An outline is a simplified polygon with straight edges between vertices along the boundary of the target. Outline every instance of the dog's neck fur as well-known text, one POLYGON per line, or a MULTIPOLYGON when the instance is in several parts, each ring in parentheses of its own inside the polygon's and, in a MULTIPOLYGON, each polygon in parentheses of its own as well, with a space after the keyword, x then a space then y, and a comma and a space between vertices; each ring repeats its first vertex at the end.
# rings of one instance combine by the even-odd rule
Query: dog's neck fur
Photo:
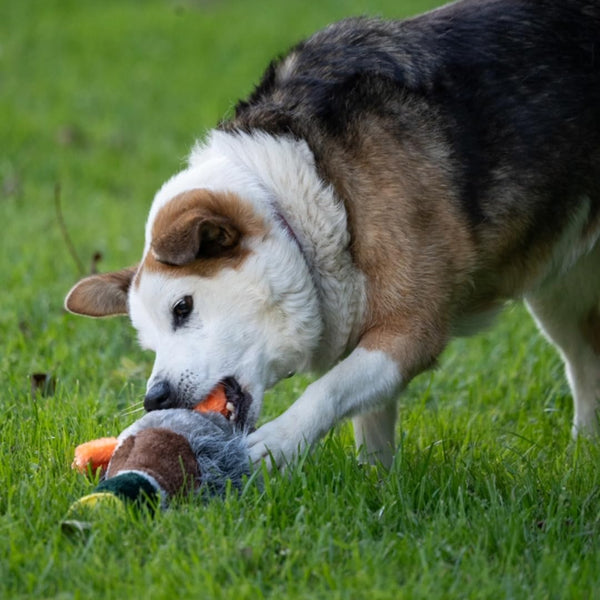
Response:
POLYGON ((206 142, 195 147, 190 155, 188 168, 168 181, 158 193, 149 215, 147 235, 155 215, 161 206, 177 193, 196 187, 238 192, 243 198, 250 201, 259 215, 282 231, 291 243, 297 244, 307 264, 319 296, 323 323, 321 342, 311 368, 319 370, 328 368, 357 343, 366 305, 365 277, 354 266, 349 250, 350 240, 344 206, 336 197, 332 187, 324 184, 316 172, 313 157, 306 143, 286 136, 276 137, 260 132, 250 134, 213 131, 206 142))
MULTIPOLYGON (((207 146, 251 173, 272 195, 278 210, 295 236, 308 265, 321 302, 324 329, 321 346, 313 368, 328 368, 356 343, 364 315, 366 296, 364 277, 354 266, 349 250, 350 237, 343 203, 336 198, 333 188, 325 184, 317 174, 312 153, 305 142, 284 136, 275 137, 261 132, 249 134, 215 132, 211 135, 207 146)), ((193 165, 198 153, 198 147, 193 152, 189 162, 193 165)))

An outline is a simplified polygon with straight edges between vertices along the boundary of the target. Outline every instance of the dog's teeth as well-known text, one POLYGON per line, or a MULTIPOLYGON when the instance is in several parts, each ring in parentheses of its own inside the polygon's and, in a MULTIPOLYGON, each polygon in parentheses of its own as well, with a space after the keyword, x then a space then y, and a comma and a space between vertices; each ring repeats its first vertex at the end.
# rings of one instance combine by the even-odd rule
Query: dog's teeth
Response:
POLYGON ((235 421, 237 416, 236 413, 234 404, 231 402, 227 402, 225 407, 228 412, 229 410, 230 415, 229 418, 231 421, 235 421))

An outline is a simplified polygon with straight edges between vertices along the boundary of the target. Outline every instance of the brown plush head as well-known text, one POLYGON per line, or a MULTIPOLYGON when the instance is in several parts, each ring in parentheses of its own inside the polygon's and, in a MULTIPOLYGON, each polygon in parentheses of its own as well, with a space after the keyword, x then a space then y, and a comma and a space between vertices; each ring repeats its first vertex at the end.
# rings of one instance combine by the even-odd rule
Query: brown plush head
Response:
MULTIPOLYGON (((241 489, 244 479, 250 472, 246 431, 236 426, 235 421, 217 412, 202 412, 186 409, 168 409, 149 412, 122 432, 116 442, 116 447, 102 480, 95 491, 143 505, 148 504, 153 508, 157 507, 156 498, 164 506, 171 497, 179 493, 193 492, 211 495, 223 495, 230 485, 234 489, 241 489)), ((82 462, 84 471, 91 463, 82 462)), ((114 439, 109 441, 109 445, 115 446, 114 439)))
POLYGON ((126 471, 138 471, 155 480, 158 485, 169 497, 181 492, 188 492, 194 490, 200 483, 201 477, 196 459, 187 439, 183 436, 165 428, 148 428, 124 439, 119 445, 113 455, 106 473, 106 479, 110 479, 126 471))

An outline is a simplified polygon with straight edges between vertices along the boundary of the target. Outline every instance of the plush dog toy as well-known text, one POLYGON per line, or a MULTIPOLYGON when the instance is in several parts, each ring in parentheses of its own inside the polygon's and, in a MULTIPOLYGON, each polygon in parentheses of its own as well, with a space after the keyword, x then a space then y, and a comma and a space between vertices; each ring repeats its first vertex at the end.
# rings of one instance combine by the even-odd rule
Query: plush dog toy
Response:
POLYGON ((223 495, 228 485, 239 489, 250 472, 245 423, 247 411, 247 397, 237 385, 226 382, 218 387, 202 402, 193 409, 169 409, 150 412, 128 427, 116 438, 103 438, 77 446, 72 467, 82 472, 95 473, 100 469, 102 478, 94 493, 81 499, 73 505, 72 510, 106 501, 110 503, 117 499, 155 506, 166 506, 170 498, 180 493, 196 492, 211 495, 223 495))

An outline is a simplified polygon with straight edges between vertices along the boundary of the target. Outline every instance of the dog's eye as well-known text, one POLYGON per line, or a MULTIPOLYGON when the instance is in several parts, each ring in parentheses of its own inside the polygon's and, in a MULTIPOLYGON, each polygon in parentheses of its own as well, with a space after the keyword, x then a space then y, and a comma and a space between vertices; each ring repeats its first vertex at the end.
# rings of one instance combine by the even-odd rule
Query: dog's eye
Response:
POLYGON ((193 300, 192 296, 187 295, 182 298, 173 306, 172 311, 175 326, 182 325, 191 313, 193 309, 193 300))

